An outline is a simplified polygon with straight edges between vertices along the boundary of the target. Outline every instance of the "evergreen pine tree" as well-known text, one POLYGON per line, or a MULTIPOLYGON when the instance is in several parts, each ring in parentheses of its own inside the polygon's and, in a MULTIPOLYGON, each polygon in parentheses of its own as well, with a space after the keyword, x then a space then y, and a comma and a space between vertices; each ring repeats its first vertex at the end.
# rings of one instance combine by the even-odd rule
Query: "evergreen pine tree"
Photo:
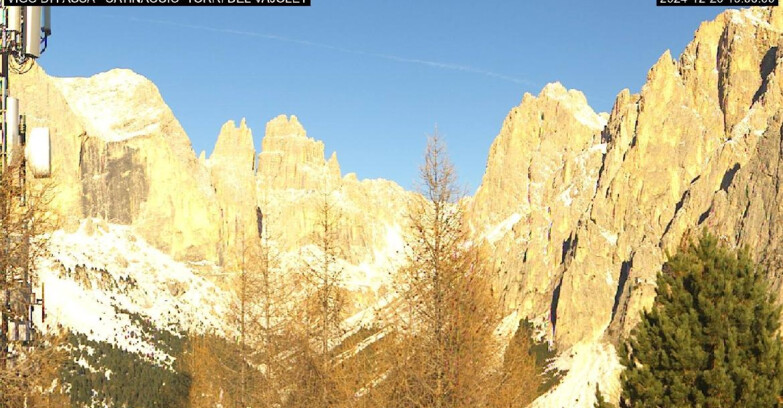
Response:
POLYGON ((735 252, 719 245, 715 237, 705 233, 700 240, 669 260, 658 277, 657 297, 651 310, 643 314, 642 319, 622 351, 623 363, 627 368, 621 377, 624 405, 637 407, 684 406, 719 407, 767 407, 780 406, 780 397, 783 386, 783 352, 778 334, 780 310, 775 304, 763 275, 754 264, 745 249, 735 252))

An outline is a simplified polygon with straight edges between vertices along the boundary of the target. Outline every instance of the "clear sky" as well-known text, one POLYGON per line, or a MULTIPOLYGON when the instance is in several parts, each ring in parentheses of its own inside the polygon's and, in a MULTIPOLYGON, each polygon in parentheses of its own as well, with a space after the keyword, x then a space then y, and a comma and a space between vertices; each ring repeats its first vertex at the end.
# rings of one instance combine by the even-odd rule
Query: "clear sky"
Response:
POLYGON ((479 186, 491 144, 511 107, 519 104, 525 92, 537 94, 546 83, 556 81, 584 92, 595 111, 609 111, 618 92, 624 88, 639 91, 651 66, 667 48, 678 56, 702 21, 714 18, 724 7, 655 7, 655 0, 478 1, 458 0, 312 0, 312 7, 53 7, 53 35, 40 63, 53 76, 87 76, 117 67, 131 69, 153 80, 191 138, 196 154, 203 150, 211 153, 220 127, 226 120, 247 118, 259 149, 266 122, 279 114, 297 114, 310 136, 324 141, 327 156, 336 150, 343 173, 356 172, 359 178, 388 178, 410 188, 415 178, 427 136, 436 126, 444 137, 463 184, 472 192, 479 186))

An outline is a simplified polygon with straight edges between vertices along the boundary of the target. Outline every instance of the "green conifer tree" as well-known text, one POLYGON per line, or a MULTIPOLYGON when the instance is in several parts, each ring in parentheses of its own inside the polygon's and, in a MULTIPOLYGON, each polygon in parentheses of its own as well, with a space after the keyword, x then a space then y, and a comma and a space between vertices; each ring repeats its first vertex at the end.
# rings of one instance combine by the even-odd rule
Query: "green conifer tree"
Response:
POLYGON ((627 368, 622 375, 622 405, 636 407, 780 407, 783 387, 783 351, 778 333, 780 309, 775 303, 764 277, 751 260, 747 250, 732 251, 718 244, 716 237, 704 233, 698 243, 693 243, 668 261, 658 277, 657 297, 651 310, 643 314, 642 319, 622 349, 623 363, 627 368))

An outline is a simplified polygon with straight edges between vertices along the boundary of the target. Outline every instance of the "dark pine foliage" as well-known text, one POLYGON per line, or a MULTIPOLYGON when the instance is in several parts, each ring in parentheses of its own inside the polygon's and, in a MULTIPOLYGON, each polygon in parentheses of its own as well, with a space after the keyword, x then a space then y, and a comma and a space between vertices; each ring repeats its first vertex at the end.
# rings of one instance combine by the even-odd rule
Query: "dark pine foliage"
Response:
POLYGON ((705 232, 698 243, 693 243, 668 261, 658 277, 657 297, 651 310, 643 315, 641 321, 625 344, 622 353, 623 363, 627 368, 622 375, 622 406, 641 407, 780 407, 783 387, 783 354, 778 334, 780 309, 775 303, 764 277, 752 261, 747 250, 733 251, 719 245, 715 237, 705 232))
MULTIPOLYGON (((104 406, 148 408, 169 408, 186 407, 190 388, 190 376, 183 374, 179 364, 175 364, 174 370, 163 368, 132 353, 127 352, 109 343, 92 341, 82 334, 70 334, 68 340, 71 357, 61 368, 61 377, 69 393, 72 407, 104 406)), ((170 337, 167 347, 177 357, 181 356, 184 338, 170 337)))

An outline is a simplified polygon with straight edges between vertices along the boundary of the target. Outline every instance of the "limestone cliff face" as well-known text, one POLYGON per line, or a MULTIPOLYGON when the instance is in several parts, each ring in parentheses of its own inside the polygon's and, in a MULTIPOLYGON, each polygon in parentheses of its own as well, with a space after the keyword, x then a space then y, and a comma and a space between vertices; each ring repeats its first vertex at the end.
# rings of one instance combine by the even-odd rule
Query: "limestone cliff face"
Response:
POLYGON ((265 136, 262 141, 262 151, 259 156, 259 183, 266 188, 277 189, 322 190, 336 187, 340 179, 340 172, 335 153, 328 162, 324 158, 324 143, 307 137, 306 132, 295 116, 288 117, 282 115, 275 118, 267 123, 265 136))
POLYGON ((113 70, 88 78, 57 79, 55 83, 86 128, 88 136, 81 153, 81 172, 83 192, 82 212, 87 216, 102 216, 111 221, 133 224, 144 237, 155 245, 178 258, 193 259, 216 259, 214 237, 219 218, 214 196, 210 191, 208 173, 198 163, 187 136, 156 88, 149 80, 128 70, 113 70))
POLYGON ((468 214, 474 229, 491 243, 501 274, 499 283, 509 305, 527 315, 535 315, 548 312, 549 300, 562 272, 562 262, 576 242, 573 232, 594 196, 598 172, 607 145, 601 142, 601 132, 606 122, 605 115, 598 115, 589 107, 583 94, 574 90, 567 91, 560 83, 548 84, 537 98, 526 93, 520 105, 510 112, 491 148, 486 171, 481 185, 471 203, 468 214))
POLYGON ((255 150, 252 133, 243 119, 237 128, 232 120, 222 126, 214 149, 207 163, 220 209, 220 233, 217 243, 221 264, 228 266, 235 264, 241 257, 243 247, 250 247, 258 241, 259 234, 257 226, 257 204, 255 182, 255 150))
POLYGON ((9 93, 20 100, 21 113, 25 114, 28 128, 37 127, 48 127, 51 133, 52 163, 53 168, 51 181, 52 189, 52 204, 55 213, 61 215, 60 222, 64 225, 76 226, 81 218, 81 189, 79 165, 81 142, 86 135, 85 127, 79 120, 52 79, 39 66, 35 65, 25 75, 11 75, 9 93))
POLYGON ((262 150, 258 157, 257 192, 258 205, 262 212, 265 224, 286 250, 294 251, 311 242, 313 232, 319 216, 319 208, 325 196, 335 208, 340 227, 341 244, 346 260, 354 264, 371 263, 383 256, 391 235, 393 241, 399 230, 399 222, 409 194, 395 183, 384 180, 360 180, 352 173, 342 177, 336 154, 332 154, 329 160, 325 160, 323 143, 307 137, 304 129, 296 117, 277 116, 267 124, 266 133, 262 141, 262 150))
POLYGON ((37 65, 31 72, 14 77, 24 113, 28 113, 30 125, 50 126, 52 133, 55 188, 63 192, 55 194, 56 206, 66 218, 98 216, 120 224, 133 224, 146 239, 165 251, 180 259, 215 259, 217 255, 214 240, 218 212, 206 170, 199 166, 186 135, 155 87, 149 80, 127 70, 114 70, 88 78, 49 78, 37 65))
MULTIPOLYGON (((770 166, 776 159, 758 148, 770 138, 779 141, 781 136, 780 115, 783 109, 775 75, 781 76, 779 48, 783 26, 783 13, 776 8, 725 12, 716 21, 703 24, 678 61, 672 61, 667 54, 654 66, 636 104, 637 113, 616 116, 618 121, 635 117, 635 130, 629 144, 618 142, 613 145, 626 153, 622 164, 615 156, 607 156, 606 167, 618 168, 617 172, 602 176, 590 219, 603 226, 612 219, 619 236, 617 245, 608 251, 606 259, 614 259, 606 266, 617 284, 615 288, 595 288, 604 293, 615 293, 611 309, 595 315, 591 325, 582 330, 567 328, 556 335, 567 344, 584 336, 590 337, 611 319, 610 334, 627 334, 637 322, 641 310, 652 303, 655 275, 660 268, 666 251, 673 252, 688 233, 708 227, 718 233, 731 245, 746 241, 763 233, 762 224, 757 222, 749 229, 728 229, 733 223, 717 221, 722 217, 733 219, 747 218, 746 207, 741 206, 741 197, 746 196, 748 183, 739 184, 739 173, 760 177, 759 171, 747 167, 747 163, 760 161, 770 166), (727 196, 737 204, 719 208, 727 196)), ((589 289, 589 273, 581 276, 575 270, 561 292, 561 297, 589 289)), ((563 304, 563 324, 573 326, 585 315, 566 311, 569 307, 574 312, 575 303, 563 304)), ((598 251, 586 251, 582 262, 575 262, 575 266, 585 268, 598 251)), ((757 195, 766 207, 777 207, 777 199, 757 195)), ((622 139, 621 132, 610 126, 607 131, 611 138, 622 139)), ((761 261, 765 247, 760 245, 752 249, 761 261)), ((769 233, 765 241, 779 239, 769 233)), ((776 213, 768 208, 766 218, 776 213)))
MULTIPOLYGON (((783 100, 780 83, 783 12, 777 8, 726 11, 713 22, 704 23, 677 61, 667 51, 653 67, 640 94, 620 93, 599 141, 593 136, 573 136, 573 140, 559 142, 550 153, 528 154, 508 141, 535 147, 538 134, 547 127, 529 116, 518 134, 503 129, 490 154, 487 174, 474 203, 478 220, 487 219, 495 229, 527 201, 545 203, 546 207, 532 207, 545 221, 557 201, 551 197, 559 190, 550 182, 541 190, 535 177, 518 177, 519 170, 551 167, 565 174, 570 169, 569 152, 597 149, 605 142, 605 153, 596 160, 583 160, 584 167, 573 174, 571 183, 583 186, 588 202, 573 201, 571 213, 552 218, 552 233, 538 234, 538 244, 521 239, 530 227, 516 223, 504 236, 511 258, 524 254, 522 262, 508 271, 519 279, 505 281, 511 306, 532 317, 550 316, 557 342, 566 347, 582 341, 627 334, 638 321, 639 312, 653 303, 655 279, 668 251, 675 251, 682 240, 703 227, 711 227, 732 244, 749 244, 759 260, 771 265, 781 238, 776 221, 779 211, 778 178, 783 100), (495 161, 509 163, 517 179, 498 182, 493 174, 495 161), (492 200, 505 200, 502 190, 508 190, 512 201, 492 219, 492 200), (549 252, 560 241, 559 259, 549 252), (531 284, 529 276, 539 276, 538 284, 531 284)), ((577 115, 571 113, 548 127, 572 130, 577 115)), ((518 110, 535 110, 535 104, 530 98, 511 114, 508 123, 518 110)), ((557 109, 551 106, 542 115, 549 118, 557 109)), ((780 287, 780 278, 773 272, 774 282, 780 287)))
POLYGON ((387 241, 399 242, 398 222, 408 193, 394 183, 383 180, 359 181, 354 174, 342 177, 336 154, 325 160, 323 142, 309 138, 296 117, 279 116, 268 123, 260 154, 256 156, 252 133, 244 120, 238 126, 230 120, 222 127, 211 155, 196 158, 186 134, 150 80, 128 70, 114 70, 87 78, 51 78, 36 65, 29 73, 13 77, 11 92, 22 100, 22 111, 27 114, 29 126, 48 126, 52 133, 55 195, 54 210, 74 226, 84 217, 98 217, 114 223, 131 225, 149 242, 178 259, 214 261, 230 269, 237 265, 243 241, 250 246, 258 237, 259 218, 263 215, 273 235, 287 252, 295 252, 310 242, 317 217, 318 203, 326 193, 336 206, 341 218, 341 238, 345 259, 371 275, 367 266, 387 256, 387 241))

